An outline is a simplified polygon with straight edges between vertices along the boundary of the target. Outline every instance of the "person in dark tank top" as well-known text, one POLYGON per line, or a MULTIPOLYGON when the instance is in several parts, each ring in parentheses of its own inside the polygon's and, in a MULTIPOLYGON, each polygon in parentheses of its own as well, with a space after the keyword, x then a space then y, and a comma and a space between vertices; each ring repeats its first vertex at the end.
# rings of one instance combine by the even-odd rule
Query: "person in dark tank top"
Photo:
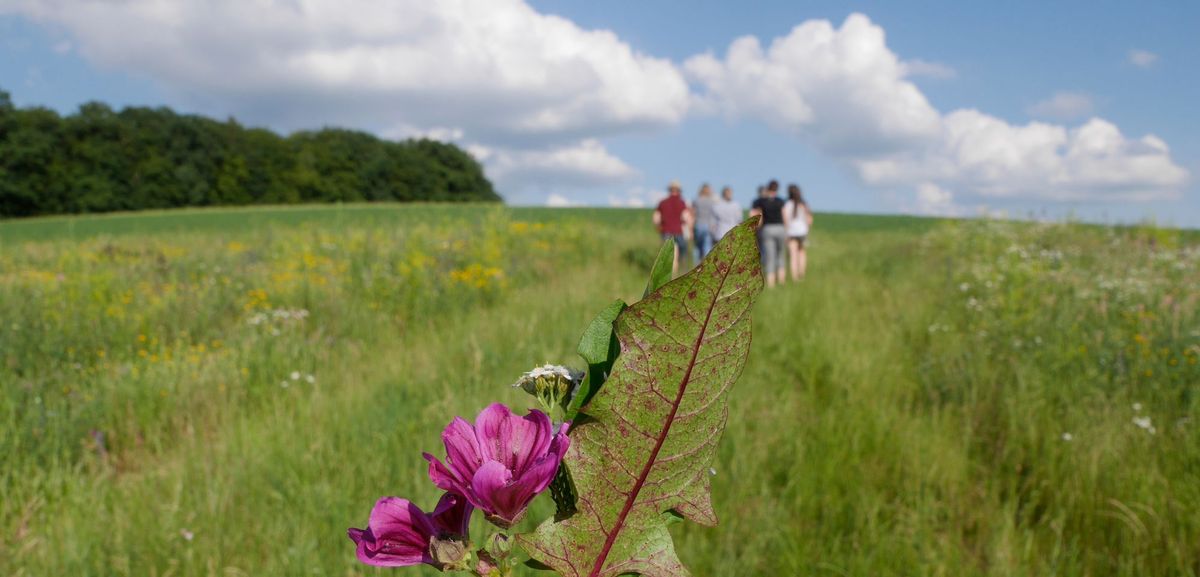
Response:
POLYGON ((766 187, 766 196, 756 199, 752 206, 751 215, 762 215, 762 258, 767 286, 771 287, 786 282, 786 267, 784 263, 787 239, 786 218, 783 209, 785 201, 778 196, 779 184, 777 180, 771 180, 766 187))

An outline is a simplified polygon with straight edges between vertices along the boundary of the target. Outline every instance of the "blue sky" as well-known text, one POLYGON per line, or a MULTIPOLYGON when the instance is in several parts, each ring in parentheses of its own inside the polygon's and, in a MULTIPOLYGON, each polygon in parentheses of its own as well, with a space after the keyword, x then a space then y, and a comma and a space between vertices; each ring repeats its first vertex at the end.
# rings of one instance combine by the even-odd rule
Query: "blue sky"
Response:
POLYGON ((1032 2, 986 3, 940 2, 603 2, 490 0, 453 4, 379 0, 274 2, 128 2, 0 0, 0 84, 19 106, 46 105, 67 113, 89 99, 123 105, 163 105, 287 131, 331 125, 350 126, 393 138, 422 135, 455 141, 475 153, 507 199, 518 204, 650 204, 674 177, 692 194, 702 181, 731 186, 747 202, 755 185, 771 178, 800 183, 817 210, 967 214, 984 210, 1117 221, 1147 219, 1200 227, 1200 133, 1193 102, 1200 102, 1200 44, 1194 38, 1200 7, 1198 3, 1032 2))

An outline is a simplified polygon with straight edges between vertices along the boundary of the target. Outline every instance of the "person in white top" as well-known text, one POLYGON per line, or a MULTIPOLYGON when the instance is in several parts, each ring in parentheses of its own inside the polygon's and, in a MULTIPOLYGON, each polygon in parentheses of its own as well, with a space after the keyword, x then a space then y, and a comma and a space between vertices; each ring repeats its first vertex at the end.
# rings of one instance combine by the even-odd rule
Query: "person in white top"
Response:
POLYGON ((807 261, 805 242, 813 222, 813 216, 799 186, 795 184, 788 184, 788 200, 784 206, 783 211, 787 224, 788 244, 790 256, 790 268, 792 281, 800 281, 806 275, 807 261))

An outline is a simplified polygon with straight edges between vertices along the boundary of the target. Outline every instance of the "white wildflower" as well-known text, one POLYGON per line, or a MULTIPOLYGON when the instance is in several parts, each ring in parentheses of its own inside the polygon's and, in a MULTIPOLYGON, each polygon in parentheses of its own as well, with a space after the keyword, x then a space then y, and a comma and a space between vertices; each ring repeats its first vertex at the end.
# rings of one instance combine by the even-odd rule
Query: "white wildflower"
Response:
POLYGON ((301 373, 297 371, 291 371, 290 376, 291 380, 295 381, 300 379, 301 375, 301 373))
POLYGON ((1152 435, 1156 433, 1156 429, 1152 424, 1151 417, 1134 417, 1132 420, 1133 424, 1145 430, 1152 435))
POLYGON ((565 366, 546 364, 535 368, 523 374, 512 386, 523 390, 531 395, 537 397, 548 407, 556 403, 568 400, 575 389, 583 379, 584 373, 580 371, 574 371, 565 366))
POLYGON ((1062 440, 1068 442, 1072 441, 1073 437, 1072 433, 1068 432, 1064 432, 1061 436, 1062 440))
POLYGON ((311 374, 309 374, 305 376, 305 380, 310 384, 316 383, 315 382, 315 376, 311 374))
POLYGON ((192 541, 194 537, 194 533, 186 528, 181 528, 180 533, 181 537, 187 541, 192 541))
POLYGON ((1141 403, 1139 402, 1133 402, 1132 407, 1133 411, 1137 412, 1141 411, 1143 407, 1141 403))
POLYGON ((556 381, 560 379, 570 381, 574 379, 574 375, 570 369, 565 366, 547 364, 535 368, 523 374, 512 386, 519 388, 525 388, 529 393, 528 388, 535 385, 539 380, 556 381))

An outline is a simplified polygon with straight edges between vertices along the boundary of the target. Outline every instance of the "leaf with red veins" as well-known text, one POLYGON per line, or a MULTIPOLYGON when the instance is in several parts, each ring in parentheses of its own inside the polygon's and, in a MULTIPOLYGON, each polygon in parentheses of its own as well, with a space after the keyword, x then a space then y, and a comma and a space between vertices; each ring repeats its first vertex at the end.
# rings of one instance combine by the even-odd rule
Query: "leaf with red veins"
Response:
POLYGON ((570 431, 571 444, 564 461, 577 490, 577 512, 563 520, 547 520, 533 533, 518 539, 532 557, 567 577, 613 577, 624 574, 638 574, 649 577, 674 577, 690 575, 676 555, 664 513, 671 512, 708 527, 717 523, 710 500, 709 472, 727 417, 727 393, 742 371, 749 350, 751 334, 750 310, 763 285, 753 220, 745 222, 731 231, 696 269, 657 290, 620 314, 615 324, 621 350, 608 381, 584 408, 570 431))

